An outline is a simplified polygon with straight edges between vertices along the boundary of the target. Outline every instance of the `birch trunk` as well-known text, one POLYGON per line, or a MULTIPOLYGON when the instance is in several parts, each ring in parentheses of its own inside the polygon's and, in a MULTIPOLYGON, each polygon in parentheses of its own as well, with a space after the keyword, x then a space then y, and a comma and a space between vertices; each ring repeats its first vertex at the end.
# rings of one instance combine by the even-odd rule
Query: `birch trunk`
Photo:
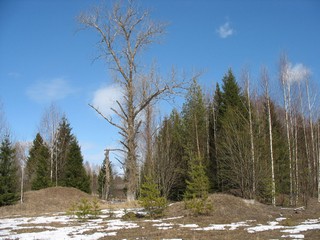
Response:
POLYGON ((274 162, 273 143, 272 125, 271 110, 270 102, 269 89, 269 80, 268 76, 267 71, 266 69, 263 69, 262 76, 262 80, 264 83, 265 98, 267 103, 267 110, 269 137, 270 154, 271 170, 271 183, 272 188, 271 192, 272 200, 272 205, 275 206, 276 206, 276 202, 275 198, 276 194, 275 177, 274 168, 274 162))
POLYGON ((280 61, 280 81, 282 86, 283 94, 285 117, 286 130, 288 149, 289 161, 289 165, 290 185, 290 205, 293 205, 293 184, 292 163, 292 149, 291 149, 290 122, 289 114, 290 108, 290 88, 288 63, 286 58, 287 57, 283 56, 280 61))

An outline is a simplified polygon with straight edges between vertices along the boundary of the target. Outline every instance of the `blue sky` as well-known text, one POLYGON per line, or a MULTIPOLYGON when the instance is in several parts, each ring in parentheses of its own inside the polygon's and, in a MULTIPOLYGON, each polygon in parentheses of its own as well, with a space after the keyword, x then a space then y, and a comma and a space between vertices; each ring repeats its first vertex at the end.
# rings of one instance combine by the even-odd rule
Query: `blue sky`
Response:
MULTIPOLYGON (((4 107, 5 115, 16 141, 32 141, 37 131, 43 112, 53 102, 65 113, 81 145, 85 161, 101 165, 104 147, 113 147, 118 145, 119 136, 114 128, 109 125, 89 107, 87 103, 100 103, 105 100, 108 106, 107 96, 119 97, 119 90, 114 84, 107 65, 102 61, 93 61, 97 53, 96 44, 98 40, 95 33, 90 31, 77 31, 80 27, 75 17, 100 1, 78 0, 0 0, 0 100, 4 107)), ((320 1, 302 0, 239 1, 189 0, 141 0, 140 6, 151 10, 153 19, 168 22, 167 32, 160 45, 152 45, 143 56, 142 63, 148 66, 151 61, 156 60, 162 74, 166 75, 174 65, 178 71, 190 72, 200 70, 205 72, 198 81, 207 89, 212 89, 216 82, 220 82, 230 66, 238 78, 243 68, 248 66, 253 80, 257 80, 261 66, 266 64, 272 78, 276 79, 279 57, 282 52, 286 52, 293 67, 301 63, 310 70, 314 81, 320 82, 320 1)), ((162 109, 163 115, 170 109, 162 109)))

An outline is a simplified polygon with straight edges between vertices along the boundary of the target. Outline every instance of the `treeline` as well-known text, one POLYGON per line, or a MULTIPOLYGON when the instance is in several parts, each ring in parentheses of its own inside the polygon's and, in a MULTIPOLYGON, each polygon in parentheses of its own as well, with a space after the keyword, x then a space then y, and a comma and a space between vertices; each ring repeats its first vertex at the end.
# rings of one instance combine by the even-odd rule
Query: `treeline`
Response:
MULTIPOLYGON (((32 144, 19 142, 13 143, 10 138, 9 130, 3 120, 0 126, 1 133, 0 160, 0 206, 9 205, 14 203, 20 198, 23 202, 23 192, 31 190, 37 190, 49 187, 61 186, 68 187, 73 187, 85 192, 94 194, 98 194, 102 197, 105 186, 105 171, 104 167, 91 166, 88 162, 84 163, 79 143, 76 137, 72 132, 70 124, 65 116, 61 116, 56 106, 51 105, 44 114, 38 132, 33 140, 32 144)), ((110 163, 109 169, 110 173, 110 179, 109 184, 112 184, 113 176, 110 163)), ((1 121, 4 115, 1 111, 1 121)))
POLYGON ((283 205, 307 204, 308 197, 318 197, 319 177, 320 123, 317 103, 311 94, 309 72, 299 73, 294 70, 285 56, 281 57, 279 75, 277 81, 271 82, 274 87, 278 81, 283 96, 279 98, 271 98, 270 78, 266 69, 262 69, 260 79, 259 88, 254 91, 250 91, 250 77, 248 71, 244 71, 240 79, 243 84, 240 86, 231 69, 224 75, 221 85, 217 84, 213 96, 207 97, 195 78, 189 89, 181 112, 175 109, 161 123, 160 127, 151 134, 150 128, 145 127, 144 136, 153 136, 146 139, 146 148, 142 173, 142 183, 149 178, 144 176, 153 176, 153 181, 157 183, 162 195, 172 200, 180 200, 186 197, 185 193, 191 180, 195 175, 195 166, 203 167, 210 186, 209 192, 228 192, 244 198, 255 199, 265 203, 283 205))

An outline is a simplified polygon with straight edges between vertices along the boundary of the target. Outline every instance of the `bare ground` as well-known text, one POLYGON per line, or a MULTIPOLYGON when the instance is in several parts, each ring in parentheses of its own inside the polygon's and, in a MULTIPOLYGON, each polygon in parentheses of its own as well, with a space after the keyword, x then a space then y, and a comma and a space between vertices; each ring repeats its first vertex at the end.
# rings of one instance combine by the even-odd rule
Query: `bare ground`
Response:
MULTIPOLYGON (((166 209, 164 218, 170 219, 161 222, 171 224, 172 228, 165 229, 160 229, 154 226, 155 222, 149 222, 144 219, 137 219, 132 221, 140 226, 139 227, 130 229, 122 229, 118 231, 116 236, 108 236, 101 239, 205 239, 290 239, 281 237, 284 234, 279 230, 265 231, 254 233, 250 233, 243 227, 230 231, 231 230, 221 231, 217 230, 205 231, 196 231, 191 228, 184 228, 178 226, 189 224, 196 224, 201 228, 207 227, 211 224, 227 224, 250 220, 254 221, 254 225, 265 224, 279 217, 285 217, 286 219, 282 224, 287 226, 296 225, 308 219, 320 219, 320 203, 315 199, 310 199, 308 206, 305 210, 296 210, 293 208, 288 208, 274 207, 256 202, 246 201, 240 198, 225 194, 214 194, 209 196, 212 204, 212 210, 209 216, 192 216, 189 211, 185 209, 183 202, 173 203, 166 209)), ((25 195, 25 201, 22 205, 19 203, 13 206, 0 207, 0 218, 18 215, 27 216, 39 216, 48 213, 64 212, 68 210, 73 203, 77 202, 82 198, 92 199, 93 197, 74 188, 68 188, 59 187, 27 192, 25 195)), ((101 202, 101 208, 115 210, 119 208, 129 208, 138 207, 138 203, 128 203, 110 204, 101 202)), ((313 230, 304 233, 305 239, 320 239, 320 230, 313 230)))

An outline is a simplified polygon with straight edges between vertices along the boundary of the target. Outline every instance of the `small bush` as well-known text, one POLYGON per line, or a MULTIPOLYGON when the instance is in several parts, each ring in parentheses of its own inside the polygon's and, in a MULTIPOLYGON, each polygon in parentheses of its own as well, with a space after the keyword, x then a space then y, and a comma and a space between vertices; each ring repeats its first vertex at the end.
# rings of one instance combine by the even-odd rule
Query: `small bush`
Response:
POLYGON ((213 207, 210 201, 208 201, 208 198, 191 198, 193 199, 185 200, 185 208, 191 210, 192 214, 192 215, 196 216, 203 215, 209 215, 211 211, 212 213, 213 207))
POLYGON ((124 214, 122 218, 122 219, 127 221, 130 220, 134 220, 138 217, 136 217, 136 213, 132 212, 128 212, 124 214))
POLYGON ((158 188, 157 184, 154 183, 151 178, 147 177, 146 182, 142 184, 141 189, 141 196, 139 200, 140 205, 145 209, 150 217, 158 217, 163 216, 163 213, 167 206, 167 202, 166 198, 160 196, 160 192, 158 188))
POLYGON ((84 198, 82 199, 81 199, 79 203, 77 203, 73 204, 67 213, 69 215, 75 216, 76 217, 80 220, 85 220, 89 218, 97 218, 98 215, 102 213, 101 212, 98 201, 97 199, 94 199, 91 203, 88 199, 84 198))

